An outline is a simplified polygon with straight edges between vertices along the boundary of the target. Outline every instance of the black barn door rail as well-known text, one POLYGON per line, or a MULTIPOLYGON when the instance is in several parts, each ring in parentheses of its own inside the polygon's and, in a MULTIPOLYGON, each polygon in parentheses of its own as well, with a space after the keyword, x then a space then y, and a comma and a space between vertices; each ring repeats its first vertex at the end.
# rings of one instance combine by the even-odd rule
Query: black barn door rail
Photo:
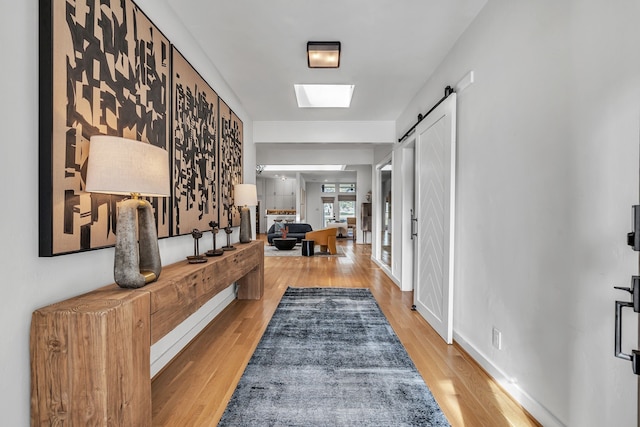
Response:
POLYGON ((401 142, 410 135, 411 135, 420 122, 425 118, 434 110, 450 95, 455 92, 451 86, 447 86, 444 91, 444 95, 425 115, 419 114, 418 119, 416 123, 397 141, 401 142))

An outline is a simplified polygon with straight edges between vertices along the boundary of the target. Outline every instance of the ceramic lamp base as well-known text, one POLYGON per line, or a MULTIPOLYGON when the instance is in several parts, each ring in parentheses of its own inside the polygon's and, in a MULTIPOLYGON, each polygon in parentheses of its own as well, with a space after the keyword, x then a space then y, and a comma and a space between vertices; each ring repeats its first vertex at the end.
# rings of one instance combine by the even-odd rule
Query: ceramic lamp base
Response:
POLYGON ((249 207, 245 206, 241 208, 240 215, 240 228, 239 239, 241 243, 247 243, 251 241, 251 225, 250 212, 249 207))
POLYGON ((114 275, 115 281, 121 288, 139 288, 158 279, 161 271, 161 265, 155 221, 151 205, 144 199, 129 199, 120 202, 118 220, 116 231, 116 240, 114 264, 114 275))

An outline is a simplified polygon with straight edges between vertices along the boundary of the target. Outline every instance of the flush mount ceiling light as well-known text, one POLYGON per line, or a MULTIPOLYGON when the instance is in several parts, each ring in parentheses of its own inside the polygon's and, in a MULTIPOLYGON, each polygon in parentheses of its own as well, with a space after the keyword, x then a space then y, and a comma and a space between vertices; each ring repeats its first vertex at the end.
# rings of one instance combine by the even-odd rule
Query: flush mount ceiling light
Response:
POLYGON ((349 108, 355 85, 335 84, 294 84, 297 102, 299 108, 349 108))
POLYGON ((307 43, 307 50, 308 68, 338 68, 340 61, 341 43, 337 41, 327 42, 313 42, 311 41, 307 43))

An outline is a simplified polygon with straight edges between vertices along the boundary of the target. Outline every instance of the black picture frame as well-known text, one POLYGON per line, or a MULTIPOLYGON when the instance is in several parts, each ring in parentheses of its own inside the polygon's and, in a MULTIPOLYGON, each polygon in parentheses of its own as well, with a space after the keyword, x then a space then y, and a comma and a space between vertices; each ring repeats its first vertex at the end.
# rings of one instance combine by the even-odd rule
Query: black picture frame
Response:
MULTIPOLYGON (((51 256, 112 246, 115 242, 115 229, 119 196, 83 192, 90 136, 100 134, 118 136, 146 142, 168 150, 170 62, 170 42, 132 0, 83 0, 72 2, 65 0, 39 0, 40 31, 39 36, 40 61, 39 68, 39 256, 51 256)), ((155 211, 159 237, 167 237, 169 233, 169 201, 163 198, 151 198, 151 203, 155 211)))

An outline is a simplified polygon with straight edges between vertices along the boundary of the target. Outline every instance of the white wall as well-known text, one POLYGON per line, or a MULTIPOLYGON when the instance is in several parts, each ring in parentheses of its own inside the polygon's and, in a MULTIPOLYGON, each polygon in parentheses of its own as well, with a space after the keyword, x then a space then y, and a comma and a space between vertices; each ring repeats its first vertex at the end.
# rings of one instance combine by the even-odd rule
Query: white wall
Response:
POLYGON ((395 135, 395 121, 337 121, 333 122, 321 121, 255 121, 254 126, 254 140, 258 143, 387 143, 393 143, 395 135))
MULTIPOLYGON (((256 144, 256 156, 258 164, 274 164, 278 165, 303 164, 321 165, 330 164, 371 164, 373 160, 374 149, 367 146, 360 146, 354 147, 353 144, 301 144, 297 145, 289 144, 256 144)), ((381 144, 380 146, 387 147, 391 144, 381 144)))
POLYGON ((307 217, 305 222, 311 225, 314 230, 323 229, 323 208, 321 200, 322 193, 321 188, 322 183, 318 182, 308 181, 306 185, 307 199, 307 217))
MULTIPOLYGON (((458 95, 457 249, 454 329, 456 338, 546 425, 595 426, 636 426, 637 384, 629 363, 613 357, 614 300, 630 297, 611 288, 615 284, 627 285, 632 274, 637 274, 637 257, 624 243, 630 227, 630 206, 638 201, 638 146, 640 130, 640 2, 625 0, 547 0, 531 1, 491 0, 397 122, 398 137, 415 122, 415 117, 442 96, 445 85, 453 85, 470 70, 475 70, 475 83, 458 95), (494 326, 503 332, 503 351, 492 348, 491 331, 494 326)), ((636 333, 633 323, 628 321, 629 337, 636 333)), ((626 352, 636 343, 629 339, 626 352)))
MULTIPOLYGON (((113 248, 50 258, 38 258, 38 1, 24 1, 5 7, 0 17, 1 38, 0 49, 3 58, 10 58, 11 66, 1 67, 0 91, 3 95, 0 118, 4 139, 0 147, 0 189, 6 197, 1 213, 0 232, 2 239, 2 294, 0 310, 0 335, 4 338, 0 355, 0 371, 4 392, 0 404, 3 426, 29 426, 30 373, 29 368, 29 332, 31 313, 38 308, 94 289, 113 282, 113 248)), ((251 120, 211 63, 207 61, 165 4, 157 0, 138 0, 137 4, 181 51, 244 122, 245 165, 253 163, 245 172, 248 182, 253 182, 254 152, 251 120)), ((192 240, 190 236, 160 240, 161 255, 164 265, 180 260, 192 250, 192 240)), ((189 334, 193 325, 186 325, 184 333, 189 334)))

